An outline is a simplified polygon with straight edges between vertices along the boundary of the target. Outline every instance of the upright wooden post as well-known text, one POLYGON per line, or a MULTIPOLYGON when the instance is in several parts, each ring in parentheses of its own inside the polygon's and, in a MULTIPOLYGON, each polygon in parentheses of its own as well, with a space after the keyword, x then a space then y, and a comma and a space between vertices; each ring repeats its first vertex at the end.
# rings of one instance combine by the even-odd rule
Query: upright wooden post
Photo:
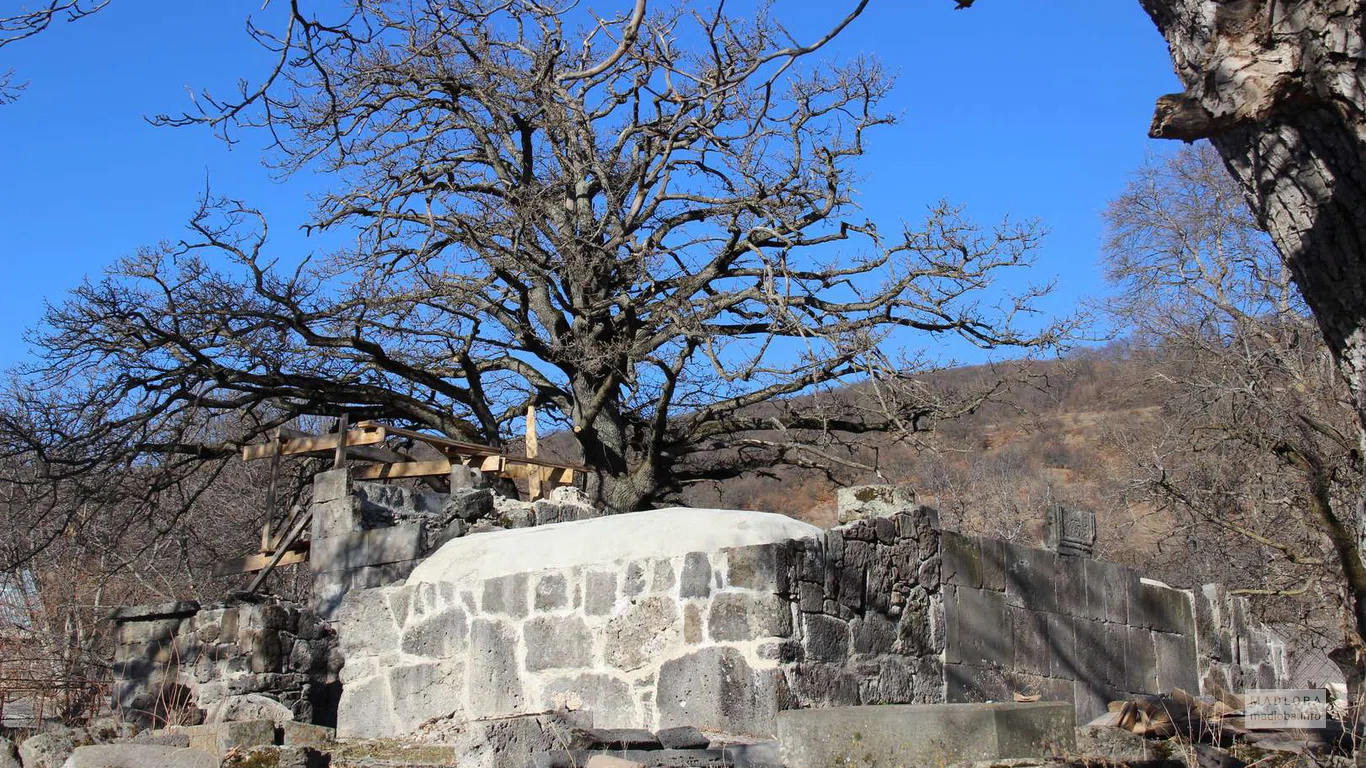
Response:
POLYGON ((338 442, 334 456, 334 469, 340 469, 345 466, 346 458, 346 446, 348 427, 348 416, 344 411, 339 418, 338 423, 338 442))
MULTIPOLYGON (((538 444, 536 426, 536 415, 534 406, 528 406, 526 416, 525 450, 527 458, 536 458, 538 454, 538 444)), ((542 480, 539 466, 532 465, 528 467, 528 496, 533 501, 541 497, 542 491, 542 480)))
POLYGON ((268 483, 266 491, 265 520, 262 530, 261 543, 261 552, 272 552, 272 527, 276 511, 278 488, 278 478, 281 459, 281 430, 277 427, 272 434, 275 450, 271 457, 268 483))

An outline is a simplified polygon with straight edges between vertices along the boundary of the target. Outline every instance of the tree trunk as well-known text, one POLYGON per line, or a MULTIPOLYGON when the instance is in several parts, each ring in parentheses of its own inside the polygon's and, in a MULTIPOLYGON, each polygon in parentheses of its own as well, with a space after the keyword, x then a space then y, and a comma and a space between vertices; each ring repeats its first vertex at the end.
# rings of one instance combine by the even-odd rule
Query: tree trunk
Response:
MULTIPOLYGON (((1185 140, 1210 139, 1244 189, 1251 206, 1289 266, 1352 393, 1359 420, 1359 440, 1366 446, 1366 299, 1366 61, 1362 0, 1139 0, 1168 42, 1178 76, 1188 90, 1160 98, 1150 133, 1155 137, 1185 140)), ((1357 648, 1366 634, 1366 585, 1351 582, 1362 569, 1347 567, 1357 648)), ((1357 507, 1357 537, 1366 531, 1366 506, 1357 507)))

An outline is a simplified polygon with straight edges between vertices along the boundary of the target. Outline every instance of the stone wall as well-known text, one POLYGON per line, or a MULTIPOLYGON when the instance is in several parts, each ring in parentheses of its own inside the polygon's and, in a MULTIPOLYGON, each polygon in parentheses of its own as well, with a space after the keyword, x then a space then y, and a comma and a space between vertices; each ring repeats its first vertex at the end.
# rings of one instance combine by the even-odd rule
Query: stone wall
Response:
POLYGON ((952 702, 1010 700, 1014 694, 1039 695, 1045 700, 1074 702, 1081 723, 1104 712, 1108 702, 1134 694, 1170 692, 1174 687, 1211 694, 1216 684, 1227 690, 1283 685, 1287 672, 1285 649, 1247 619, 1247 603, 1212 584, 1196 594, 1143 579, 1133 569, 1085 558, 944 531, 943 536, 943 596, 948 632, 945 653, 946 698, 952 702))
POLYGON ((311 510, 312 518, 310 567, 313 572, 312 607, 320 616, 329 617, 350 590, 380 587, 402 582, 422 559, 448 541, 467 535, 596 517, 599 513, 574 488, 556 488, 548 499, 524 502, 495 493, 481 472, 457 464, 451 472, 449 493, 386 483, 353 481, 350 469, 333 470, 315 475, 311 510))
POLYGON ((411 732, 430 718, 451 716, 454 720, 510 716, 556 709, 576 710, 598 727, 665 728, 682 724, 737 733, 772 734, 779 709, 870 703, 943 701, 943 615, 939 592, 938 530, 932 511, 922 507, 825 531, 781 516, 729 510, 661 509, 452 541, 415 571, 404 586, 352 592, 335 615, 345 665, 337 728, 342 736, 385 736, 411 732))
POLYGON ((143 725, 192 724, 235 695, 262 694, 285 705, 298 721, 333 725, 337 700, 340 692, 336 672, 341 664, 331 627, 307 609, 271 597, 207 603, 186 601, 116 610, 111 617, 116 625, 117 644, 113 668, 115 678, 112 707, 122 719, 143 725))

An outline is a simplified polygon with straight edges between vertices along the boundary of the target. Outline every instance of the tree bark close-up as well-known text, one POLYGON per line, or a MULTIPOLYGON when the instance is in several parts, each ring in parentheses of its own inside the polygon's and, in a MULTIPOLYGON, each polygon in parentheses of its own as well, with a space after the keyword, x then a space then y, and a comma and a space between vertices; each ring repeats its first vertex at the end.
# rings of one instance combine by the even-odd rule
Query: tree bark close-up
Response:
MULTIPOLYGON (((1186 90, 1159 98, 1150 135, 1186 141, 1209 139, 1241 186, 1259 223, 1269 232, 1308 304, 1351 393, 1358 420, 1358 439, 1366 445, 1366 304, 1366 121, 1363 117, 1363 94, 1366 90, 1362 13, 1360 0, 1311 0, 1293 3, 1275 0, 1140 0, 1168 43, 1175 69, 1186 90)), ((1353 601, 1354 643, 1359 649, 1366 634, 1366 571, 1361 562, 1360 535, 1366 528, 1366 503, 1358 506, 1356 542, 1345 542, 1338 552, 1353 601)))

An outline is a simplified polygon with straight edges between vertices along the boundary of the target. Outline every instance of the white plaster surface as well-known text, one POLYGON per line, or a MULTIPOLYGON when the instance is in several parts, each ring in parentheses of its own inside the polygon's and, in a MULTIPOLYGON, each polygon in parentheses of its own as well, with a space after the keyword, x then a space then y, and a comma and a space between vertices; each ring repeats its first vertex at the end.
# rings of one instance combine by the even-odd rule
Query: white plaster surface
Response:
POLYGON ((408 578, 407 585, 458 581, 465 583, 519 573, 613 562, 617 560, 674 557, 697 551, 711 553, 723 549, 823 536, 822 529, 783 515, 753 511, 674 507, 460 537, 446 543, 417 567, 408 578))

